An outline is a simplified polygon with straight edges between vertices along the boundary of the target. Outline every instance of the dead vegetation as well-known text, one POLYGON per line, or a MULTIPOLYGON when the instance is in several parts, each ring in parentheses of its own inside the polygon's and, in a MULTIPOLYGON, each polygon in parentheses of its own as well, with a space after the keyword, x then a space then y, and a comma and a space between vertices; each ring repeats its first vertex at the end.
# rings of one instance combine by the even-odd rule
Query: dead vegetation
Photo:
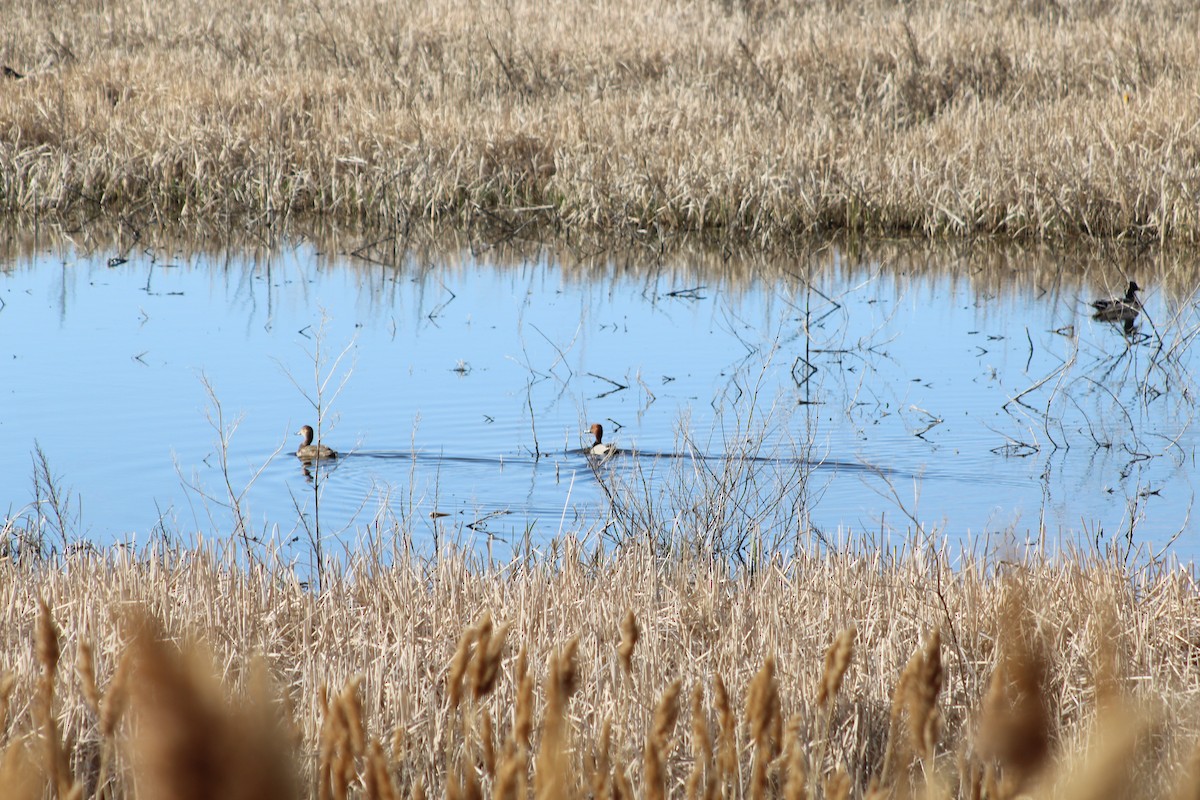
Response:
POLYGON ((1091 235, 1196 241, 1200 236, 1200 53, 1194 45, 1200 10, 1176 1, 1048 3, 862 2, 538 3, 395 3, 379 0, 165 3, 152 7, 126 0, 48 8, 34 0, 16 0, 0 38, 0 59, 6 67, 0 108, 0 209, 83 221, 113 217, 134 225, 162 219, 271 221, 313 213, 356 224, 405 229, 414 221, 497 225, 505 231, 644 232, 709 231, 731 240, 772 242, 800 233, 843 231, 937 236, 986 233, 1031 238, 1091 235))
POLYGON ((1149 564, 1131 568, 1095 555, 1062 562, 1031 554, 1020 564, 949 563, 946 552, 806 554, 734 574, 708 560, 663 563, 635 546, 595 560, 568 542, 556 561, 521 561, 491 569, 475 568, 462 556, 390 565, 362 558, 313 595, 281 564, 247 570, 210 551, 79 556, 51 563, 0 563, 5 614, 0 687, 0 781, 6 797, 540 798, 545 797, 1141 797, 1196 796, 1196 587, 1190 572, 1149 564))

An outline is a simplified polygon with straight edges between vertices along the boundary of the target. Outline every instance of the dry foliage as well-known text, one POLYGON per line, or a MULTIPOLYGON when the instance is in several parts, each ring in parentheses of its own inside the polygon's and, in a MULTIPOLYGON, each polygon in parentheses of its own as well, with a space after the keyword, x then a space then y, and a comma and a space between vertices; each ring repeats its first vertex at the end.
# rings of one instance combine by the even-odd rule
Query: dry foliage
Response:
POLYGON ((625 232, 711 230, 762 242, 804 231, 911 232, 930 235, 990 232, 1029 237, 1093 234, 1200 240, 1200 48, 1195 47, 1200 8, 1180 0, 967 3, 943 0, 633 2, 580 3, 341 0, 317 3, 224 0, 50 4, 12 0, 0 38, 0 209, 44 214, 111 212, 124 220, 256 218, 315 212, 343 220, 406 227, 412 219, 625 232))
POLYGON ((5 797, 113 798, 152 797, 392 798, 939 797, 1187 797, 1197 793, 1195 697, 1200 689, 1196 641, 1197 588, 1190 572, 1094 559, 1058 563, 1038 556, 1001 574, 969 560, 951 567, 942 552, 910 557, 844 552, 777 562, 755 575, 731 575, 709 559, 665 565, 633 547, 598 562, 569 547, 558 568, 522 561, 497 570, 472 569, 462 556, 387 566, 367 560, 333 577, 321 597, 303 589, 287 567, 247 571, 211 553, 77 555, 58 563, 0 563, 0 608, 5 609, 0 698, 8 712, 0 731, 0 792, 5 797), (638 629, 636 653, 611 656, 638 629), (460 634, 446 619, 477 620, 460 634), (942 597, 926 593, 934 569, 942 597), (689 696, 690 724, 677 724, 689 696))

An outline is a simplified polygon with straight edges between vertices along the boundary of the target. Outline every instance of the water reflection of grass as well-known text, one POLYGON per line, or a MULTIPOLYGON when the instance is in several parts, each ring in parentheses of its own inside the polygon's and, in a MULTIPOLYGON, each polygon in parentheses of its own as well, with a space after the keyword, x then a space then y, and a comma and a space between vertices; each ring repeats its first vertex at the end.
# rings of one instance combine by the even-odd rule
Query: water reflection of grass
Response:
POLYGON ((44 212, 111 210, 132 221, 184 215, 197 219, 318 212, 343 220, 405 227, 416 218, 487 224, 520 236, 536 225, 627 231, 705 230, 764 243, 803 230, 931 234, 996 232, 1020 236, 1122 235, 1195 240, 1200 233, 1191 120, 1200 117, 1200 54, 1193 44, 1198 10, 1178 2, 1045 4, 869 3, 653 3, 461 5, 442 0, 416 8, 387 3, 308 5, 167 2, 150 12, 129 1, 50 10, 31 0, 11 5, 3 59, 21 78, 5 76, 0 108, 5 168, 0 198, 7 209, 44 212))
POLYGON ((889 554, 868 546, 815 551, 733 572, 718 560, 687 554, 665 561, 634 545, 607 555, 586 552, 569 538, 549 553, 489 568, 460 553, 383 565, 377 553, 360 553, 346 571, 331 572, 320 594, 300 586, 290 566, 270 558, 252 570, 213 550, 120 552, 6 560, 0 570, 5 631, 0 659, 0 782, 6 798, 58 797, 529 797, 658 797, 836 797, 1193 796, 1197 779, 1188 759, 1196 746, 1195 583, 1190 573, 1093 554, 1059 561, 1035 552, 982 561, 924 547, 889 554))

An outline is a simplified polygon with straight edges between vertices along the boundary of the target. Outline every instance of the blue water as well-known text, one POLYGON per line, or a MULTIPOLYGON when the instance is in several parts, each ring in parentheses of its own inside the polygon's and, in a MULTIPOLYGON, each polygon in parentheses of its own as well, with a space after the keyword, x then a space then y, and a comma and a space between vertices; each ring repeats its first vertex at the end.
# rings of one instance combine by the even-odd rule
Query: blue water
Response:
POLYGON ((1121 289, 1120 279, 1039 288, 1031 281, 986 288, 950 268, 911 272, 826 250, 812 268, 762 269, 758 278, 681 261, 665 267, 629 267, 623 258, 584 264, 539 254, 502 263, 458 252, 383 265, 319 251, 303 241, 269 253, 133 251, 125 263, 109 266, 110 253, 54 247, 0 265, 0 435, 7 457, 0 462, 0 511, 10 520, 53 516, 34 504, 35 448, 40 447, 61 491, 69 491, 67 535, 48 522, 50 544, 144 542, 157 532, 179 541, 229 537, 235 526, 227 482, 254 538, 311 547, 317 528, 324 547, 341 550, 401 519, 418 547, 449 540, 503 549, 572 532, 609 540, 630 531, 629 495, 614 509, 600 481, 651 504, 662 531, 681 533, 696 520, 685 507, 724 474, 752 475, 755 491, 716 533, 753 529, 767 541, 796 535, 832 540, 858 530, 903 540, 918 534, 1000 550, 1029 541, 1122 542, 1193 558, 1197 545, 1190 521, 1195 450, 1191 341, 1198 319, 1191 298, 1170 300, 1146 278, 1146 313, 1132 334, 1089 317, 1085 298, 1121 289), (314 473, 293 456, 300 424, 316 424, 317 381, 324 381, 322 439, 344 456, 314 473), (602 422, 610 439, 637 452, 594 467, 578 452, 590 422, 602 422), (229 436, 227 474, 221 465, 216 403, 229 436))

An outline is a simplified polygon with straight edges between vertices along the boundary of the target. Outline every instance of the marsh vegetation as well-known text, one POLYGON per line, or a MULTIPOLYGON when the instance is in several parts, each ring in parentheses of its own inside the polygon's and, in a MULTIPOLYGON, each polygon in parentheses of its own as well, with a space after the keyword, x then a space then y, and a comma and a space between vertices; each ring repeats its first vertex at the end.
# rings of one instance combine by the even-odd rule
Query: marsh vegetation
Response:
POLYGON ((1120 561, 1094 551, 1059 561, 1030 550, 992 564, 929 548, 850 547, 766 560, 734 573, 716 561, 686 555, 666 561, 640 546, 601 556, 565 539, 536 559, 488 566, 469 553, 384 565, 380 553, 363 552, 327 579, 320 595, 300 586, 288 564, 268 561, 252 571, 217 549, 79 554, 50 564, 32 560, 0 562, 4 637, 0 643, 0 775, 7 798, 230 797, 812 797, 1184 797, 1195 791, 1197 734, 1196 586, 1190 573, 1166 565, 1120 561))
POLYGON ((739 2, 487 3, 338 0, 316 3, 169 0, 152 8, 131 0, 51 5, 15 0, 0 38, 0 59, 22 78, 6 78, 0 101, 0 208, 82 221, 105 217, 136 228, 163 218, 245 219, 257 224, 308 213, 400 230, 421 219, 494 226, 506 230, 604 231, 629 236, 696 230, 763 244, 810 231, 938 235, 987 233, 1023 237, 1115 236, 1193 241, 1200 237, 1197 119, 1200 115, 1199 9, 1176 0, 1042 2, 739 2))
POLYGON ((571 798, 1196 797, 1200 792, 1200 636, 1195 566, 1173 560, 1192 529, 1197 261, 1190 247, 1200 240, 1200 10, 1185 2, 643 2, 575 3, 346 0, 13 2, 0 32, 1 345, 8 395, 0 434, 35 432, 8 495, 0 542, 0 796, 12 798, 571 798), (1037 496, 1023 534, 1005 517, 995 539, 972 538, 917 513, 918 478, 996 498, 1012 465, 1037 496), (72 475, 101 471, 130 492, 155 470, 185 490, 187 515, 144 499, 152 521, 124 537, 92 537, 72 475), (597 362, 584 325, 648 352, 680 318, 706 315, 730 352, 685 374, 597 362), (836 493, 823 468, 869 474, 891 516, 851 534, 816 517, 836 493), (142 429, 201 427, 207 442, 159 464, 93 436, 123 415, 142 429), (283 437, 305 422, 345 455, 337 464, 278 468, 281 383, 296 407, 283 437), (417 439, 421 412, 474 432, 488 453, 426 457, 417 439), (570 461, 579 428, 599 420, 650 457, 570 461), (1090 299, 1118 297, 1132 279, 1146 289, 1136 319, 1091 320, 1090 299), (560 313, 570 328, 553 331, 535 313, 588 280, 608 293, 560 313), (48 237, 62 255, 51 292, 19 283, 48 237), (439 399, 403 408, 366 373, 435 386, 439 399), (529 519, 510 532, 486 526, 512 507, 514 464, 526 470, 529 519), (207 302, 245 309, 242 338, 218 344, 207 302), (989 387, 987 417, 943 410, 967 384, 989 387), (286 501, 286 524, 258 513, 258 486, 274 483, 286 501), (441 477, 448 463, 474 482, 449 515, 441 477), (1087 510, 1063 523, 1047 513, 1056 481, 1087 510), (332 264, 353 287, 327 317, 328 285, 312 288, 332 264), (505 278, 474 299, 455 281, 486 266, 505 278), (764 325, 747 324, 736 302, 766 285, 764 325), (101 418, 74 451, 54 437, 93 411, 101 418), (207 355, 163 355, 164 332, 207 346, 207 355), (592 517, 566 513, 575 480, 593 490, 592 517), (1032 325, 996 323, 1017 302, 1040 310, 1032 325), (902 347, 919 322, 938 335, 914 356, 902 347), (426 338, 397 358, 394 340, 405 322, 426 338), (503 362, 517 377, 498 394, 482 381, 503 362), (937 316, 947 297, 969 310, 970 326, 937 316), (504 414, 445 398, 513 399, 504 414), (952 239, 939 252, 877 235, 952 239), (181 375, 197 397, 154 402, 181 375), (969 356, 930 360, 957 331, 969 356), (139 300, 127 309, 107 291, 133 279, 139 300), (651 307, 632 325, 612 299, 651 307), (491 330, 516 328, 520 346, 501 348, 491 330), (858 454, 870 432, 889 461, 858 454), (507 292, 515 318, 486 319, 507 292), (1083 252, 1030 243, 1085 238, 1083 252), (478 356, 442 334, 467 330, 478 356), (1007 245, 966 243, 977 234, 1004 236, 1007 245), (361 446, 372 413, 377 453, 361 446))

